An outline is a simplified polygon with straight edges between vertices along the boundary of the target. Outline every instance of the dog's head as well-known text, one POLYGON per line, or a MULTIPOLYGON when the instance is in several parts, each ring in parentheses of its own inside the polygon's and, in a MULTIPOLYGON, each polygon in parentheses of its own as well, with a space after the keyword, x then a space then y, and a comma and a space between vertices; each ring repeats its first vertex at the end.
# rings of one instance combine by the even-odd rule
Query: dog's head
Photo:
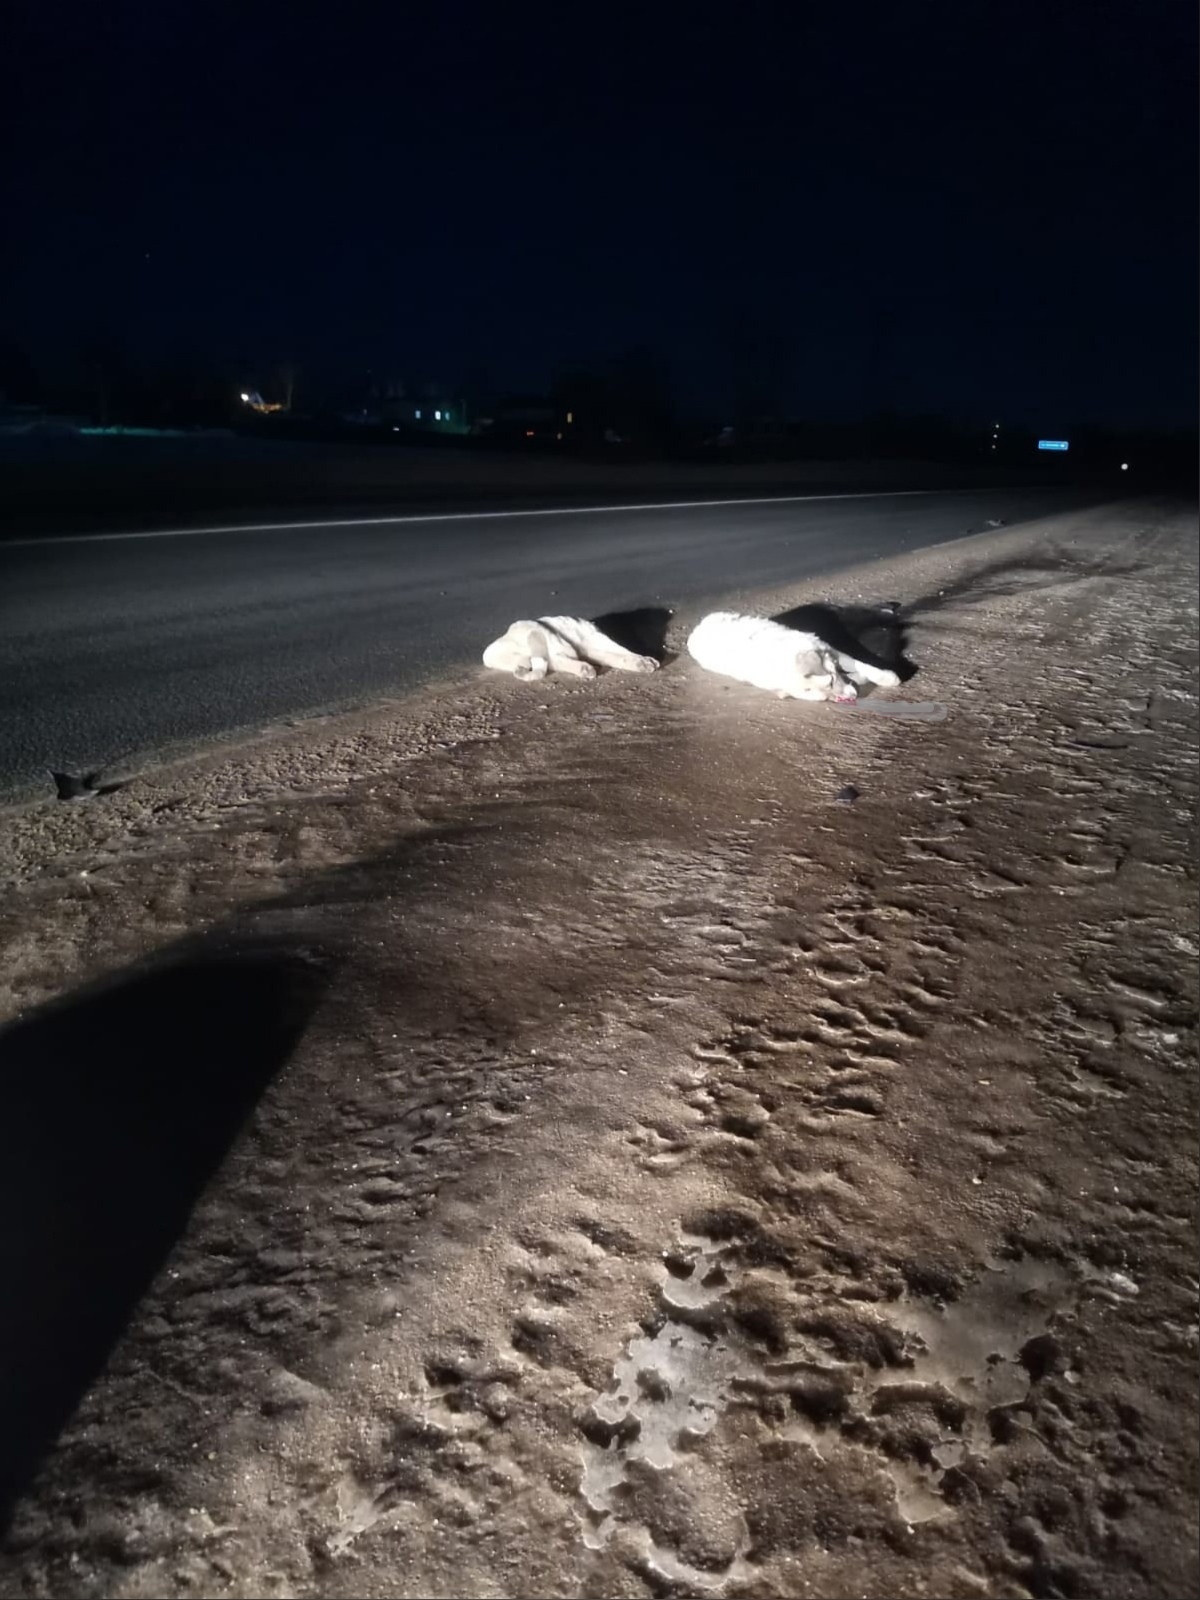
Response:
POLYGON ((845 697, 847 689, 853 697, 853 687, 848 685, 829 652, 819 646, 807 645, 797 651, 786 683, 780 691, 787 697, 813 701, 845 697))

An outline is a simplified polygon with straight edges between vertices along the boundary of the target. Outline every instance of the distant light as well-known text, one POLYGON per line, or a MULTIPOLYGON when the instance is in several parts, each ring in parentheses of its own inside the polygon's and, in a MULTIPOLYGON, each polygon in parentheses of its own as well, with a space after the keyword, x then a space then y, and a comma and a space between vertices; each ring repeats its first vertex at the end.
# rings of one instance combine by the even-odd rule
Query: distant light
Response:
POLYGON ((1123 462, 1121 465, 1121 471, 1128 471, 1128 463, 1123 462))
POLYGON ((393 425, 392 431, 397 432, 401 431, 398 425, 393 425))
POLYGON ((442 412, 439 410, 435 410, 434 414, 435 420, 439 421, 442 420, 442 412))
POLYGON ((422 416, 422 410, 418 408, 414 413, 415 420, 421 420, 422 416))
POLYGON ((569 425, 573 425, 573 412, 569 410, 566 414, 566 423, 569 425))
POLYGON ((525 437, 530 438, 534 437, 534 429, 527 429, 525 433, 525 437))
POLYGON ((1037 447, 1039 451, 1044 451, 1065 452, 1069 450, 1069 441, 1063 440, 1039 440, 1037 447))
POLYGON ((240 398, 243 403, 249 403, 250 397, 248 393, 242 391, 240 398))
POLYGON ((556 433, 556 440, 561 441, 564 437, 562 431, 556 433))

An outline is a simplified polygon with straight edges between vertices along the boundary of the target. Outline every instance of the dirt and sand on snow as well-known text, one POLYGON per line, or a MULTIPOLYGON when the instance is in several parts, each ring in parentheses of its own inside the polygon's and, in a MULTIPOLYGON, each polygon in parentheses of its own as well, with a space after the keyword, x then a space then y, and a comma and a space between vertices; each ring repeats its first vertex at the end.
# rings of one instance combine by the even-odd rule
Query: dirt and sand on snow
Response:
POLYGON ((1059 519, 842 577, 835 590, 759 597, 777 609, 811 598, 907 602, 920 677, 894 696, 944 701, 948 720, 925 724, 770 699, 675 662, 656 678, 526 686, 486 679, 141 778, 102 800, 9 813, 2 826, 4 1063, 0 1454, 12 1512, 0 1556, 0 1592, 16 1595, 1180 1595, 1196 1593, 1196 903, 1191 844, 1197 730, 1195 521, 1171 509, 1137 505, 1059 519))

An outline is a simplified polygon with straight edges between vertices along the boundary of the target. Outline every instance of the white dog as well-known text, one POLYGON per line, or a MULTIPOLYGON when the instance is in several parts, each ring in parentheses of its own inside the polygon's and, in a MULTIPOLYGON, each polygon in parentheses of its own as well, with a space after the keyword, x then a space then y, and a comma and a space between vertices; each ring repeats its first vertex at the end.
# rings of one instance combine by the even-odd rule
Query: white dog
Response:
POLYGON ((856 701, 858 687, 866 684, 894 688, 901 681, 895 672, 869 665, 832 648, 814 634, 795 631, 767 618, 716 611, 704 617, 687 639, 687 650, 702 668, 777 694, 782 699, 856 701))
POLYGON ((513 623, 503 637, 488 646, 483 655, 484 666, 511 673, 522 680, 540 680, 553 671, 585 679, 594 678, 599 668, 645 673, 657 670, 659 664, 655 659, 625 650, 588 621, 571 617, 554 616, 513 623))

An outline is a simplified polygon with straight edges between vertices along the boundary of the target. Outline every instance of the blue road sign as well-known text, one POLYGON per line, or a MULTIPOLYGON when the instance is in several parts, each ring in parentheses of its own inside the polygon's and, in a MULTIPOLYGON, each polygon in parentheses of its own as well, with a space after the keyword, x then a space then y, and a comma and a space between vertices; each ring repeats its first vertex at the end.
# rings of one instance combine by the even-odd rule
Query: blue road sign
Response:
POLYGON ((1038 449, 1041 451, 1059 451, 1064 452, 1069 450, 1069 441, 1063 440, 1038 440, 1038 449))

